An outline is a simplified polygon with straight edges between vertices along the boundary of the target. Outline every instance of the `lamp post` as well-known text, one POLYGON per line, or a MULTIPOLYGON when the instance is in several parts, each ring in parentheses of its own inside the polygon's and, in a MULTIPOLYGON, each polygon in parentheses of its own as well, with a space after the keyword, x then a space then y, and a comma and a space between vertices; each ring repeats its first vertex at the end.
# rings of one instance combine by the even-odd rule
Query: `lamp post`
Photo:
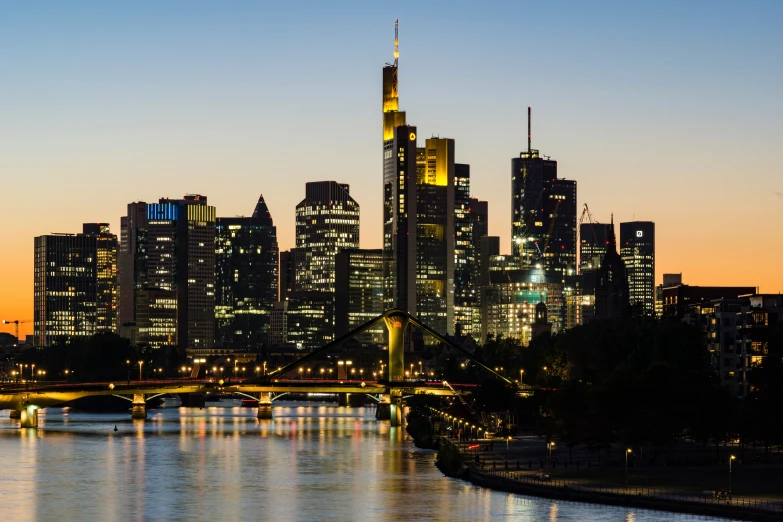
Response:
MULTIPOLYGON (((130 382, 130 359, 126 360, 127 370, 127 383, 129 386, 130 382)), ((67 371, 66 369, 66 373, 67 375, 67 371)))
POLYGON ((523 378, 524 370, 522 369, 520 369, 520 386, 522 386, 523 382, 523 378))
POLYGON ((547 443, 547 467, 549 468, 551 465, 551 454, 552 450, 555 445, 556 444, 552 441, 551 441, 547 443))
POLYGON ((140 361, 138 362, 139 366, 139 379, 140 381, 143 380, 142 377, 142 369, 143 361, 140 361))
POLYGON ((736 455, 731 455, 729 459, 729 484, 728 491, 729 495, 731 494, 732 470, 732 461, 736 459, 736 455))
POLYGON ((632 453, 632 449, 631 448, 627 448, 625 454, 625 486, 627 490, 628 484, 628 455, 632 453))

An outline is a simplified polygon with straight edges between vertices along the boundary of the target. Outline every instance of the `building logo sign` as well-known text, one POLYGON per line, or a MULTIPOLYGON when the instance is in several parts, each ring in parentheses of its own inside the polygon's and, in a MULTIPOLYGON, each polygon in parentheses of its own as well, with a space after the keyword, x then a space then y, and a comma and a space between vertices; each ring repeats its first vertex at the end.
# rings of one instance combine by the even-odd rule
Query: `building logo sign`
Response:
POLYGON ((643 231, 639 230, 637 230, 636 233, 636 237, 639 238, 643 237, 643 231))

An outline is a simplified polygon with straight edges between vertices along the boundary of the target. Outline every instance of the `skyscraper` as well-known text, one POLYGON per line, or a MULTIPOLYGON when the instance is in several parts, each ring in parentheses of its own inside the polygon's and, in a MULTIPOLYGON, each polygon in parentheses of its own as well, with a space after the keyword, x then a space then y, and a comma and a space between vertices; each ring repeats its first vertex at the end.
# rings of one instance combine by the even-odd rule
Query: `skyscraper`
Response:
POLYGON ((216 250, 215 301, 216 340, 224 347, 243 348, 258 348, 268 343, 271 310, 278 297, 278 247, 275 227, 264 198, 260 196, 251 217, 216 218, 216 250))
POLYGON ((600 268, 602 260, 606 252, 606 248, 610 241, 610 236, 612 232, 612 226, 608 224, 598 223, 582 223, 579 228, 579 246, 580 250, 579 255, 579 261, 580 273, 596 271, 600 268))
POLYGON ((157 347, 167 344, 175 345, 183 355, 187 349, 206 349, 214 346, 215 307, 215 207, 208 206, 206 196, 187 195, 181 200, 160 199, 158 203, 131 203, 128 208, 128 215, 122 219, 122 232, 123 246, 120 258, 121 288, 121 314, 124 325, 132 325, 138 332, 137 341, 157 347), (176 317, 176 326, 172 335, 172 317, 176 317))
POLYGON ((59 338, 69 338, 77 336, 89 336, 99 332, 112 332, 116 327, 116 263, 117 237, 110 233, 108 224, 85 224, 81 234, 54 234, 36 237, 34 243, 34 342, 37 347, 49 346, 59 338))
POLYGON ((454 332, 465 335, 473 334, 475 317, 479 312, 478 308, 477 251, 475 247, 473 229, 474 221, 479 219, 476 213, 479 209, 473 207, 473 202, 477 201, 470 198, 470 166, 465 164, 455 164, 454 171, 454 263, 454 332))
POLYGON ((579 259, 579 275, 571 279, 573 291, 573 295, 577 324, 585 324, 595 317, 595 299, 598 276, 607 247, 613 234, 613 225, 589 222, 580 224, 579 259))
POLYGON ((488 202, 479 200, 472 197, 469 201, 471 229, 470 230, 473 253, 473 263, 471 267, 471 290, 473 310, 472 314, 473 324, 470 334, 476 339, 480 339, 482 330, 481 309, 481 278, 483 258, 481 254, 482 248, 482 238, 488 237, 488 202))
POLYGON ((83 234, 94 236, 96 241, 96 331, 116 331, 118 324, 118 243, 116 234, 112 234, 108 223, 88 223, 83 225, 83 234))
MULTIPOLYGON (((335 335, 339 337, 375 318, 383 312, 383 252, 380 248, 376 250, 360 249, 345 249, 336 255, 335 306, 335 335)), ((357 337, 358 341, 367 343, 384 344, 385 329, 383 325, 376 326, 357 337)))
MULTIPOLYGON (((563 281, 567 275, 576 273, 576 200, 577 192, 576 181, 557 178, 557 162, 541 155, 538 150, 532 149, 530 131, 530 108, 528 108, 528 150, 520 153, 519 157, 512 159, 511 192, 512 200, 512 254, 521 257, 522 265, 561 272, 563 281)), ((551 308, 548 314, 551 318, 552 312, 551 308)))
MULTIPOLYGON (((439 332, 454 334, 455 223, 455 145, 453 139, 439 138, 427 138, 424 148, 417 148, 416 208, 416 232, 415 239, 416 261, 416 313, 419 319, 439 332)), ((469 180, 469 166, 460 167, 460 180, 469 180)), ((465 191, 469 186, 462 185, 463 199, 467 202, 465 191)), ((465 214, 462 225, 469 227, 469 222, 465 214)))
MULTIPOLYGON (((416 237, 417 229, 416 152, 416 127, 403 125, 392 129, 392 139, 384 141, 384 203, 383 207, 384 237, 383 248, 384 252, 385 308, 401 308, 416 315, 416 237)), ((387 66, 384 70, 384 79, 386 75, 387 66)))
POLYGON ((645 312, 654 317, 655 311, 655 223, 647 221, 634 221, 620 224, 620 254, 626 266, 628 276, 630 297, 630 304, 640 304, 645 312))
POLYGON ((294 254, 296 285, 296 291, 311 291, 334 292, 335 269, 334 257, 340 250, 359 248, 359 204, 350 196, 349 185, 330 181, 306 183, 306 197, 296 206, 296 247, 294 254))

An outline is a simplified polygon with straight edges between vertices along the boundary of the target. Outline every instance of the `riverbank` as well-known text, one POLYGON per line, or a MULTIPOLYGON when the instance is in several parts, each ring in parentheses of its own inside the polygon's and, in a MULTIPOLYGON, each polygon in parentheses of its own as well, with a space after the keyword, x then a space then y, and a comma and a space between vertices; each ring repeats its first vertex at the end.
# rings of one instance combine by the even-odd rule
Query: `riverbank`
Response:
POLYGON ((547 475, 538 476, 522 471, 499 469, 482 466, 463 452, 457 445, 445 438, 440 438, 437 466, 447 476, 467 480, 477 485, 491 489, 526 495, 572 501, 639 508, 752 521, 769 522, 783 519, 783 505, 777 502, 744 497, 719 500, 708 492, 698 495, 678 491, 608 485, 549 479, 547 475))

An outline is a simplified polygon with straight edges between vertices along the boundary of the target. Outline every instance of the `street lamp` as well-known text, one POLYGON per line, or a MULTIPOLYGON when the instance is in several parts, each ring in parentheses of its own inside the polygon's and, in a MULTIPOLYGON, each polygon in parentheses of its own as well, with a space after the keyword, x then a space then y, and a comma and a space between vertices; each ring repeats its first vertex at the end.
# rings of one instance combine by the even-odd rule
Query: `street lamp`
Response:
POLYGON ((550 467, 551 455, 552 450, 556 444, 552 441, 551 441, 547 443, 548 454, 547 459, 547 465, 548 469, 550 467))
POLYGON ((142 377, 142 369, 143 361, 139 360, 141 361, 138 361, 139 367, 139 379, 140 381, 143 380, 142 377))
MULTIPOLYGON (((130 380, 130 359, 126 360, 127 370, 127 383, 129 386, 130 380)), ((68 373, 66 369, 66 376, 67 374, 68 373)))
POLYGON ((728 490, 730 496, 731 493, 731 489, 732 469, 732 461, 736 459, 736 455, 731 455, 729 461, 729 486, 728 490))
POLYGON ((627 448, 625 454, 625 486, 627 490, 628 484, 628 455, 632 453, 632 449, 631 448, 627 448))
POLYGON ((520 369, 520 387, 523 383, 523 378, 524 370, 522 369, 520 369))

